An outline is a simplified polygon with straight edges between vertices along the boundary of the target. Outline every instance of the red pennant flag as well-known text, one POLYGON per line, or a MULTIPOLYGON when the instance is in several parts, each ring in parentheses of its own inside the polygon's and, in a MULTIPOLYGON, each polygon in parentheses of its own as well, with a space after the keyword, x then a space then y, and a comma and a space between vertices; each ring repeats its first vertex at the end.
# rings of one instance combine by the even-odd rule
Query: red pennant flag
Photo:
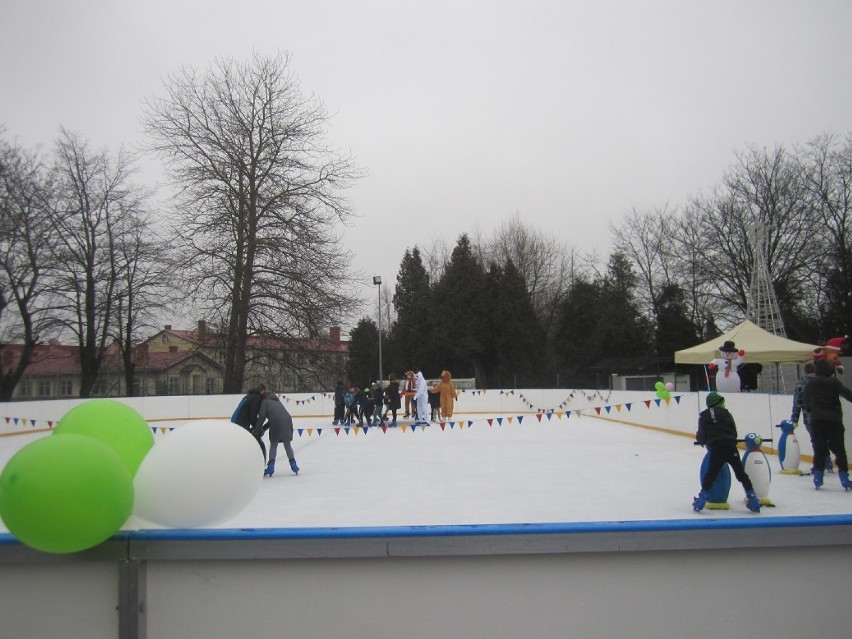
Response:
POLYGON ((441 430, 444 431, 445 429, 446 424, 445 422, 441 422, 440 425, 441 430))
POLYGON ((495 421, 491 418, 490 417, 487 421, 487 423, 490 425, 488 426, 493 426, 493 421, 495 421))
POLYGON ((594 409, 598 415, 600 415, 601 409, 601 407, 595 407, 595 409, 594 409))
POLYGON ((542 414, 537 412, 536 417, 540 424, 542 418, 542 414))

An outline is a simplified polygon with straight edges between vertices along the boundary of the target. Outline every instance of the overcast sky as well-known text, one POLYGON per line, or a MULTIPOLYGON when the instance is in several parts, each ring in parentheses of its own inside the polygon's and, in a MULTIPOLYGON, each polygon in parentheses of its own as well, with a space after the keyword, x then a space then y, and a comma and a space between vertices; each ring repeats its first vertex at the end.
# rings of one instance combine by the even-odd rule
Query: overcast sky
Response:
POLYGON ((609 254, 609 226, 630 210, 676 205, 719 182, 737 148, 801 144, 824 132, 852 133, 852 37, 852 1, 830 1, 570 1, 238 0, 145 0, 5 0, 0 7, 0 124, 25 147, 50 146, 61 125, 82 134, 93 146, 114 149, 140 141, 141 101, 162 92, 162 80, 183 65, 204 69, 215 56, 249 57, 254 50, 267 55, 287 50, 304 92, 320 96, 331 114, 330 143, 344 151, 351 151, 369 175, 348 193, 359 216, 345 236, 366 283, 376 273, 393 285, 405 248, 430 246, 437 237, 452 245, 462 232, 487 234, 517 213, 531 226, 550 232, 579 249, 609 254))

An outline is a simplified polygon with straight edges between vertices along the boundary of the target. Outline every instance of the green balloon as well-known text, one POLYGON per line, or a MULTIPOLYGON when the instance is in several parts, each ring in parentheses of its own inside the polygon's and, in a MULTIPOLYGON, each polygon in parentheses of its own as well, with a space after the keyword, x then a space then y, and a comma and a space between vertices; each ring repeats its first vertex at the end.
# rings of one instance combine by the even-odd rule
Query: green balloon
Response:
POLYGON ((111 399, 97 399, 82 403, 69 411, 60 419, 54 431, 56 435, 74 434, 90 436, 101 441, 113 449, 125 463, 131 475, 135 475, 144 458, 153 446, 154 442, 153 434, 144 418, 135 410, 126 404, 111 399))
POLYGON ((124 462, 110 447, 90 437, 68 434, 61 437, 46 437, 35 441, 20 449, 8 462, 0 474, 0 516, 12 535, 28 546, 45 552, 56 553, 78 552, 92 547, 108 539, 125 523, 132 512, 134 497, 133 479, 124 462))

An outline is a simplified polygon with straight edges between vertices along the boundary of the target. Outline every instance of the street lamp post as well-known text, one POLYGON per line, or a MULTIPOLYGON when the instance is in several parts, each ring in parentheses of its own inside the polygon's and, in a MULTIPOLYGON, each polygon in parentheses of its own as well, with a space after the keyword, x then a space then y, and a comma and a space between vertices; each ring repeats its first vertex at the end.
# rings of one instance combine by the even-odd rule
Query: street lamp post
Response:
POLYGON ((381 296, 381 288, 382 280, 381 276, 373 276, 373 284, 377 286, 378 294, 378 346, 379 368, 379 382, 381 383, 383 379, 382 362, 382 319, 381 296))

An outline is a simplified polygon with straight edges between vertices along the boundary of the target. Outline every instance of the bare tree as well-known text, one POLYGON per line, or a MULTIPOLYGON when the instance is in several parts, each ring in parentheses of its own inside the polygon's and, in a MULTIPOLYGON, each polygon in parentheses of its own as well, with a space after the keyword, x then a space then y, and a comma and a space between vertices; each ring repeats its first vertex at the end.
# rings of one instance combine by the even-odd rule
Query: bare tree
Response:
POLYGON ((813 293, 804 298, 806 308, 820 313, 818 320, 823 337, 849 330, 848 322, 852 312, 852 135, 843 139, 834 133, 819 135, 807 144, 800 154, 800 164, 807 192, 809 208, 813 211, 818 229, 809 243, 819 249, 813 253, 811 276, 803 291, 813 293))
POLYGON ((329 148, 323 141, 328 117, 320 100, 303 96, 290 68, 289 55, 266 57, 256 54, 246 63, 230 59, 216 59, 204 74, 185 68, 165 82, 165 97, 149 99, 143 121, 150 138, 150 147, 168 162, 174 184, 180 188, 176 201, 177 239, 187 283, 213 325, 222 326, 225 345, 224 392, 239 392, 243 387, 247 336, 252 333, 278 338, 318 336, 353 310, 358 301, 349 285, 351 255, 342 249, 337 224, 344 223, 354 214, 341 192, 362 174, 351 158, 329 148))
POLYGON ((130 157, 122 150, 114 158, 106 151, 92 151, 80 136, 63 129, 57 142, 53 176, 56 186, 56 195, 50 211, 50 220, 57 238, 57 262, 50 275, 56 298, 55 320, 62 328, 75 336, 79 347, 81 378, 80 397, 90 397, 101 368, 109 339, 113 332, 123 266, 118 251, 121 239, 132 227, 139 213, 140 200, 139 191, 131 184, 132 164, 130 157))
POLYGON ((610 225, 615 248, 633 263, 641 282, 636 291, 638 301, 643 305, 646 313, 651 317, 656 317, 660 289, 672 282, 675 269, 671 238, 677 211, 666 205, 651 211, 639 211, 634 208, 616 225, 610 225))
POLYGON ((129 397, 134 395, 136 361, 135 356, 135 343, 141 339, 145 330, 153 327, 159 319, 160 313, 168 308, 170 304, 176 302, 175 296, 179 293, 179 288, 172 286, 173 275, 175 271, 175 260, 166 240, 157 235, 140 201, 139 214, 127 220, 127 227, 116 239, 116 259, 119 276, 116 283, 115 318, 113 336, 119 348, 125 380, 126 393, 129 397))
POLYGON ((0 139, 0 401, 9 401, 45 331, 50 306, 45 274, 55 260, 55 238, 46 211, 50 194, 50 185, 45 171, 37 155, 0 139), (16 357, 6 357, 3 348, 11 348, 11 344, 20 344, 20 349, 16 357))
POLYGON ((517 212, 511 219, 503 223, 493 232, 492 236, 479 250, 484 259, 483 264, 495 263, 503 268, 510 259, 524 280, 530 295, 535 313, 548 335, 552 334, 559 304, 568 289, 579 276, 589 273, 588 264, 593 260, 588 256, 581 256, 577 250, 553 235, 525 224, 517 212))

